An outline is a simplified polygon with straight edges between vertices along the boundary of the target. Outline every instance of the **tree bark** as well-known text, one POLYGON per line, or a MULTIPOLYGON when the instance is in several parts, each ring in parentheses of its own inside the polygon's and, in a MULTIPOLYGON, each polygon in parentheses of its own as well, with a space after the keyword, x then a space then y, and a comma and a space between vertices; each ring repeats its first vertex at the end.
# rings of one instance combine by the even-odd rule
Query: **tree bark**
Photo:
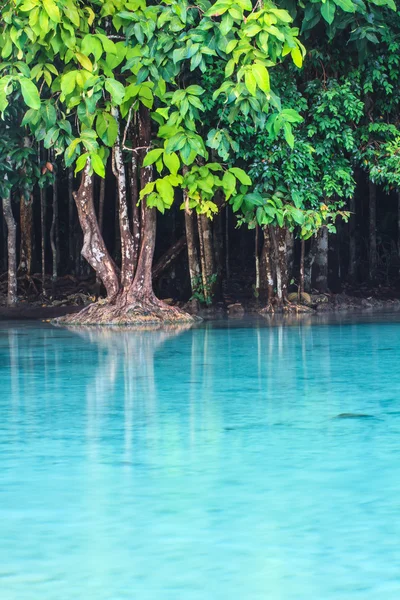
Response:
MULTIPOLYGON (((133 150, 129 167, 129 173, 130 193, 132 216, 132 232, 134 248, 134 255, 135 259, 134 266, 134 271, 136 270, 138 253, 140 245, 140 210, 138 205, 139 199, 138 172, 139 172, 138 165, 138 158, 137 153, 133 150)), ((132 141, 134 148, 137 144, 136 136, 132 135, 132 141)))
POLYGON ((188 257, 188 262, 192 294, 194 294, 200 282, 200 266, 196 243, 195 222, 195 214, 185 211, 185 224, 187 245, 188 257))
POLYGON ((348 229, 349 231, 349 255, 348 274, 348 278, 350 282, 354 283, 357 278, 357 254, 356 231, 356 205, 355 196, 352 196, 350 200, 350 206, 349 206, 351 215, 350 216, 348 229))
POLYGON ((106 289, 108 299, 113 299, 117 294, 120 288, 118 278, 117 269, 108 252, 101 234, 96 216, 93 199, 93 177, 89 175, 90 165, 88 162, 82 174, 82 179, 79 189, 74 195, 77 210, 84 237, 81 254, 95 271, 99 276, 106 289))
POLYGON ((74 205, 73 186, 74 176, 73 169, 69 167, 68 172, 68 245, 69 267, 73 271, 75 267, 74 254, 75 247, 74 232, 74 205))
POLYGON ((300 262, 299 283, 298 291, 299 299, 300 299, 305 290, 305 240, 301 238, 301 247, 300 262))
POLYGON ((52 211, 52 219, 50 231, 50 239, 52 254, 52 294, 54 297, 58 273, 57 231, 58 211, 58 194, 57 179, 55 176, 53 186, 52 211))
MULTIPOLYGON (((146 200, 142 200, 142 228, 140 249, 135 277, 133 282, 129 290, 128 297, 130 301, 141 300, 151 300, 155 299, 152 283, 152 265, 155 247, 156 235, 156 208, 148 208, 146 200)), ((140 147, 149 148, 151 141, 151 123, 149 110, 141 104, 139 111, 139 137, 138 139, 140 147)), ((141 190, 153 179, 153 166, 141 167, 140 175, 141 190)), ((142 152, 142 162, 144 157, 147 152, 142 152)))
POLYGON ((319 231, 316 242, 317 246, 315 260, 316 271, 315 282, 317 290, 321 293, 326 293, 328 290, 328 231, 326 226, 323 226, 319 231))
POLYGON ((259 226, 260 225, 256 224, 255 231, 255 289, 256 297, 260 296, 259 295, 260 287, 260 267, 259 244, 259 226))
POLYGON ((273 253, 275 265, 276 277, 276 293, 277 303, 279 307, 283 307, 283 297, 282 278, 282 274, 280 256, 280 252, 278 236, 277 232, 275 227, 271 227, 271 235, 273 246, 273 253))
POLYGON ((32 271, 32 251, 33 213, 33 196, 31 193, 28 199, 21 195, 20 204, 20 251, 19 270, 24 274, 30 276, 32 271))
POLYGON ((287 286, 289 286, 293 276, 294 264, 294 233, 287 228, 285 236, 286 252, 287 282, 287 286))
POLYGON ((135 254, 135 250, 133 238, 130 228, 128 208, 126 179, 125 166, 123 160, 121 141, 120 121, 118 108, 112 108, 112 114, 118 125, 118 137, 113 149, 113 154, 114 162, 113 167, 117 182, 118 200, 118 215, 121 246, 121 284, 123 288, 127 287, 133 282, 134 276, 134 267, 137 261, 135 254))
POLYGON ((263 249, 265 265, 266 280, 267 286, 267 298, 268 304, 271 304, 274 298, 274 278, 273 273, 271 256, 272 252, 271 239, 271 234, 270 227, 267 225, 264 229, 264 245, 263 249))
POLYGON ((42 292, 44 296, 46 293, 46 243, 46 200, 45 189, 42 187, 40 187, 40 210, 41 232, 41 268, 42 288, 42 292))
POLYGON ((17 260, 16 223, 13 215, 11 201, 11 195, 2 198, 4 220, 7 225, 7 243, 8 265, 8 281, 7 304, 11 306, 15 305, 17 301, 17 260))
POLYGON ((369 278, 372 282, 376 277, 377 265, 377 254, 376 231, 376 185, 371 181, 369 181, 369 278))
POLYGON ((180 254, 186 246, 186 236, 184 235, 179 238, 157 262, 153 267, 152 272, 153 280, 156 280, 173 262, 180 254))
POLYGON ((210 223, 206 216, 207 215, 198 215, 198 226, 200 249, 201 272, 203 285, 203 293, 205 302, 209 305, 212 301, 213 295, 213 290, 212 277, 214 268, 213 263, 213 256, 212 237, 210 223))
POLYGON ((309 250, 305 259, 304 276, 304 291, 311 293, 312 283, 313 266, 315 261, 317 250, 317 235, 311 239, 311 244, 309 250))

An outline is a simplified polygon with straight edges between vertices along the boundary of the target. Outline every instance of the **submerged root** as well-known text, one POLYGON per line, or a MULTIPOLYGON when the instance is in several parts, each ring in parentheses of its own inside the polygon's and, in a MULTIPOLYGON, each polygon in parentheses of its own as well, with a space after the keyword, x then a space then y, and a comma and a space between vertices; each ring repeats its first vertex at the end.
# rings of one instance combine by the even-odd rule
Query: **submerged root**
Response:
POLYGON ((54 320, 54 324, 73 326, 131 326, 156 325, 163 326, 164 324, 169 325, 184 323, 193 323, 199 319, 191 315, 174 306, 170 306, 153 296, 145 299, 135 299, 129 302, 125 299, 119 299, 114 302, 98 302, 85 307, 82 311, 54 320))

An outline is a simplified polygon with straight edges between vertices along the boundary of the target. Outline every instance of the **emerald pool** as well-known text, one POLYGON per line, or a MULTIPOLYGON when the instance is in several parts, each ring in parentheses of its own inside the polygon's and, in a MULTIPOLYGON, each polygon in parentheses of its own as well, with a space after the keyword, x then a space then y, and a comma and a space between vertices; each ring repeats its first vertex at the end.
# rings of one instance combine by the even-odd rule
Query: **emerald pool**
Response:
POLYGON ((289 325, 239 322, 204 325, 191 330, 130 332, 109 330, 69 331, 42 324, 0 323, 0 600, 399 600, 400 591, 400 319, 389 317, 322 322, 302 321, 289 325))

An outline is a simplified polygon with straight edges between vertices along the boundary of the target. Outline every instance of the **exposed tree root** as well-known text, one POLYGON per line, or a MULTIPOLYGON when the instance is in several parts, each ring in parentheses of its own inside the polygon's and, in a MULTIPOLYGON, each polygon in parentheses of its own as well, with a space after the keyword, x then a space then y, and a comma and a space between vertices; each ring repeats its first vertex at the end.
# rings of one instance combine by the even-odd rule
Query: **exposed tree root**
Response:
POLYGON ((170 306, 153 296, 149 298, 127 302, 126 298, 119 297, 114 303, 102 301, 87 306, 81 311, 77 313, 68 315, 55 320, 56 324, 72 326, 107 326, 111 325, 122 326, 142 326, 147 324, 154 325, 189 323, 195 322, 199 319, 187 313, 176 307, 170 306))

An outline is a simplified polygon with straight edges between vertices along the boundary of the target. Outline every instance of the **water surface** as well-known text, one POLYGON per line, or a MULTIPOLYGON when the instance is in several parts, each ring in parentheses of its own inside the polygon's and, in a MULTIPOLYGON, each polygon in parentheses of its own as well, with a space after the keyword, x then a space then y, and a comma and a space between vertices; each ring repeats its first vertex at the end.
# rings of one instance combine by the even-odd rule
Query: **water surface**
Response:
POLYGON ((72 332, 45 325, 0 324, 0 600, 226 600, 398 600, 400 596, 400 366, 400 323, 381 318, 364 322, 340 321, 330 325, 304 323, 290 326, 237 323, 180 331, 127 332, 113 331, 72 332), (366 414, 372 418, 334 418, 343 413, 366 414))

